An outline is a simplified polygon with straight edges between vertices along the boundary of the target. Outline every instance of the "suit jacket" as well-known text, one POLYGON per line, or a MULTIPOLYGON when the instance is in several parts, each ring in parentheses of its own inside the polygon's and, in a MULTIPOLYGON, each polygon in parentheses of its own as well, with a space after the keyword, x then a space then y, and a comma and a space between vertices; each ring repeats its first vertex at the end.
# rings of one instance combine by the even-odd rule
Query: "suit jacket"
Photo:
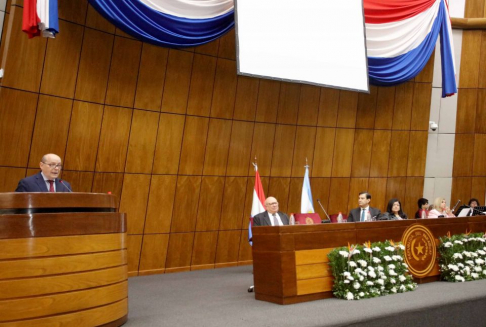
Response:
MULTIPOLYGON (((272 226, 269 215, 267 211, 261 213, 254 216, 253 221, 253 226, 272 226)), ((287 215, 285 213, 278 211, 277 213, 281 219, 283 224, 285 225, 289 225, 289 219, 287 215)))
MULTIPOLYGON (((44 180, 40 172, 32 176, 27 177, 19 181, 18 185, 15 192, 49 192, 47 185, 44 180)), ((69 192, 72 190, 71 185, 67 182, 63 180, 63 183, 60 182, 60 179, 56 178, 55 181, 55 186, 56 192, 69 192)))
MULTIPOLYGON (((347 222, 360 222, 360 219, 361 209, 359 206, 358 208, 352 209, 349 214, 348 217, 347 222)), ((377 219, 381 212, 379 209, 371 207, 369 207, 369 212, 370 210, 371 217, 376 217, 377 219)))

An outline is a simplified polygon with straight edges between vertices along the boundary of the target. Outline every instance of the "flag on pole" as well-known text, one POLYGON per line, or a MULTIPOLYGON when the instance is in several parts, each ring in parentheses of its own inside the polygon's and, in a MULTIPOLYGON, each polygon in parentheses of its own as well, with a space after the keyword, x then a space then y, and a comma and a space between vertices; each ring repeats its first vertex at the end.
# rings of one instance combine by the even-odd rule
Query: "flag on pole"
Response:
MULTIPOLYGON (((257 165, 253 164, 255 168, 255 181, 253 194, 253 198, 251 212, 251 216, 252 218, 256 215, 265 211, 265 207, 264 205, 265 201, 265 197, 257 165)), ((251 246, 252 244, 252 221, 250 221, 249 228, 249 240, 251 246)))
POLYGON ((57 0, 24 0, 24 6, 23 17, 22 30, 27 33, 29 38, 41 35, 44 37, 55 38, 55 37, 59 30, 58 17, 58 4, 57 0))
POLYGON ((303 184, 301 202, 301 213, 315 213, 313 205, 313 202, 311 190, 309 176, 309 172, 308 167, 310 167, 306 165, 305 168, 305 174, 303 184))

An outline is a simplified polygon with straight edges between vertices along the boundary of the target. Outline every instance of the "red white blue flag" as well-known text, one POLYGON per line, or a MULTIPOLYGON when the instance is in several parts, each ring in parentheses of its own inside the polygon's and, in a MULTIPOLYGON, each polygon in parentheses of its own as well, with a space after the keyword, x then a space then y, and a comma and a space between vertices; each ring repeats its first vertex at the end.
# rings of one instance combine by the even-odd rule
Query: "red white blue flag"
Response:
POLYGON ((22 29, 27 34, 29 38, 42 35, 44 37, 54 38, 59 31, 58 18, 58 4, 57 0, 24 0, 23 18, 22 29))

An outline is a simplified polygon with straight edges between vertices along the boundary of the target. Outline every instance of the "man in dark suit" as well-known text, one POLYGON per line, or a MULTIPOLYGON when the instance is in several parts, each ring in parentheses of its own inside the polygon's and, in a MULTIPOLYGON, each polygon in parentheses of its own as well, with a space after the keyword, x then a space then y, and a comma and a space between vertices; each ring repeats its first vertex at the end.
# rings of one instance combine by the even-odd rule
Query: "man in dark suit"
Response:
POLYGON ((47 154, 42 157, 40 164, 41 171, 35 175, 27 177, 19 181, 16 192, 73 192, 69 183, 58 178, 59 175, 62 168, 61 158, 54 154, 47 154))
POLYGON ((289 225, 289 220, 288 216, 284 213, 279 211, 279 207, 278 202, 275 197, 268 197, 265 202, 266 211, 261 213, 254 216, 253 221, 253 226, 274 226, 289 225))
POLYGON ((369 204, 371 200, 371 195, 366 192, 359 193, 359 197, 358 201, 359 207, 351 210, 348 216, 347 222, 355 222, 366 221, 367 214, 368 210, 372 219, 376 219, 380 215, 381 211, 379 209, 370 207, 369 204))

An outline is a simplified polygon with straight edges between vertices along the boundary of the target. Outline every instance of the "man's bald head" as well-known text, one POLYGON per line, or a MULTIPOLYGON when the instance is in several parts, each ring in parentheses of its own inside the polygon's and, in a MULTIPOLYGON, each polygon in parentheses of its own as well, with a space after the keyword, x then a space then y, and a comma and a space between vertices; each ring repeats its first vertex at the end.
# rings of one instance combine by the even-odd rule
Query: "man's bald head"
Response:
POLYGON ((59 177, 62 167, 62 163, 61 159, 58 155, 54 154, 50 153, 52 154, 47 154, 42 157, 40 164, 40 168, 45 177, 50 180, 54 180, 59 177))
POLYGON ((271 214, 275 213, 279 211, 279 205, 277 199, 273 197, 268 197, 265 201, 265 206, 267 211, 271 214))

